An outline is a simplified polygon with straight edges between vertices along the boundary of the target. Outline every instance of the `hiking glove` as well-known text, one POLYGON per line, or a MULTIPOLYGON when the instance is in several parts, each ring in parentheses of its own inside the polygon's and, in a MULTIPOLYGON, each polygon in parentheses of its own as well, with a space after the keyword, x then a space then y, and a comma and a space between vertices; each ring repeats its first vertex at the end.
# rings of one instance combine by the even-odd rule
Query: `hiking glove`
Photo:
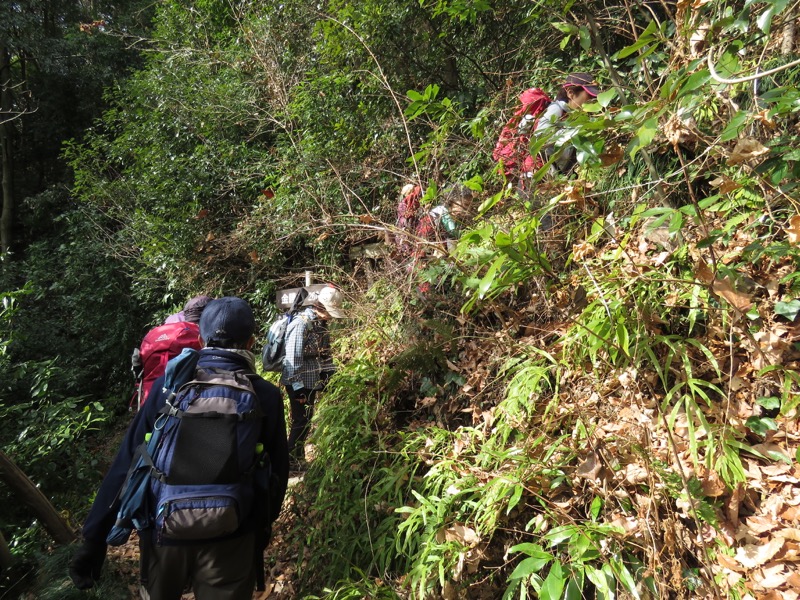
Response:
POLYGON ((69 566, 69 574, 76 588, 80 590, 86 590, 91 588, 100 577, 101 571, 106 555, 107 547, 106 543, 87 540, 85 540, 75 553, 69 566))

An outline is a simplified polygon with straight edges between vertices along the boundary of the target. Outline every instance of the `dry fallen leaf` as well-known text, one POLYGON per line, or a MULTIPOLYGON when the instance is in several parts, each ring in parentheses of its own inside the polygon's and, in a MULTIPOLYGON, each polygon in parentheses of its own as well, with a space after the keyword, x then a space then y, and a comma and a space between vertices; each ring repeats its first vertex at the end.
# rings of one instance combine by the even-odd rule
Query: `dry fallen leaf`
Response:
POLYGON ((581 211, 585 206, 585 193, 587 186, 586 182, 577 179, 573 184, 567 185, 564 189, 565 200, 560 203, 565 204, 575 204, 581 211))
POLYGON ((779 515, 784 521, 791 522, 800 520, 800 507, 796 506, 790 506, 779 515))
POLYGON ((616 144, 604 150, 599 156, 602 166, 605 167, 618 163, 624 156, 624 148, 617 144, 616 144))
POLYGON ((736 560, 743 566, 749 569, 753 569, 766 563, 778 553, 782 548, 785 542, 783 538, 774 538, 765 544, 758 544, 760 545, 751 544, 738 548, 736 552, 736 560))
POLYGON ((769 148, 765 147, 761 142, 754 138, 750 137, 745 137, 738 140, 727 162, 728 166, 734 166, 769 153, 769 148))
POLYGON ((720 497, 727 491, 727 487, 720 478, 716 471, 709 471, 701 480, 702 489, 704 494, 709 497, 720 497))
POLYGON ((457 373, 461 373, 461 369, 456 365, 453 363, 448 359, 446 359, 446 364, 448 368, 452 371, 457 373))
POLYGON ((752 446, 753 450, 759 452, 765 456, 782 456, 787 462, 791 462, 791 457, 786 452, 786 451, 777 444, 770 442, 765 444, 756 444, 752 446))
POLYGON ((795 572, 790 575, 787 579, 787 583, 791 586, 797 589, 800 589, 800 573, 795 572))
POLYGON ((625 469, 625 480, 629 483, 635 485, 648 482, 650 480, 650 476, 647 470, 643 467, 635 463, 629 463, 625 469))
POLYGON ((796 541, 800 541, 800 529, 792 528, 785 528, 775 532, 776 537, 781 537, 787 540, 796 541))
POLYGON ((759 331, 752 336, 758 341, 763 358, 767 364, 762 364, 762 356, 758 356, 754 362, 757 368, 762 368, 769 365, 782 363, 782 357, 790 345, 782 336, 784 332, 776 330, 774 331, 759 331))
POLYGON ((742 572, 744 569, 731 557, 719 551, 716 555, 717 562, 722 566, 727 569, 734 571, 738 571, 742 572))
POLYGON ((727 194, 738 189, 742 187, 740 184, 726 176, 722 175, 709 182, 713 186, 719 188, 720 193, 727 194))
POLYGON ((416 408, 425 408, 433 405, 437 402, 437 398, 434 396, 428 396, 416 402, 416 408))
POLYGON ((582 242, 578 244, 574 244, 572 249, 573 255, 574 260, 581 261, 585 258, 589 257, 594 256, 596 251, 594 245, 588 242, 582 242))
POLYGON ((755 114, 755 119, 760 122, 769 129, 774 129, 776 125, 775 120, 769 117, 769 109, 765 109, 755 114))
POLYGON ((797 245, 800 243, 800 215, 796 215, 791 217, 789 221, 789 226, 786 230, 788 240, 790 244, 797 245))
POLYGON ((760 534, 768 532, 776 528, 779 524, 772 518, 766 516, 756 515, 745 518, 748 529, 755 534, 760 534))
POLYGON ((480 538, 476 532, 471 528, 461 524, 455 523, 449 527, 440 529, 436 535, 437 542, 440 543, 455 541, 467 546, 475 546, 480 542, 480 538))
POLYGON ((692 118, 683 119, 678 114, 674 114, 662 125, 662 131, 667 140, 675 147, 682 143, 687 143, 696 140, 696 136, 689 128, 689 124, 693 123, 692 118))
POLYGON ((695 275, 698 280, 702 283, 707 284, 711 284, 714 280, 714 275, 707 263, 701 260, 696 263, 695 270, 695 275))
POLYGON ((736 525, 739 521, 739 510, 743 500, 745 498, 746 492, 744 485, 740 483, 736 487, 728 500, 725 507, 727 519, 733 524, 736 525))
POLYGON ((730 279, 726 276, 723 280, 715 279, 712 285, 712 290, 727 301, 730 305, 741 312, 746 312, 751 308, 753 303, 749 294, 735 290, 730 279))
POLYGON ((602 467, 602 465, 595 452, 591 452, 587 457, 577 468, 576 475, 592 480, 596 479, 602 467))

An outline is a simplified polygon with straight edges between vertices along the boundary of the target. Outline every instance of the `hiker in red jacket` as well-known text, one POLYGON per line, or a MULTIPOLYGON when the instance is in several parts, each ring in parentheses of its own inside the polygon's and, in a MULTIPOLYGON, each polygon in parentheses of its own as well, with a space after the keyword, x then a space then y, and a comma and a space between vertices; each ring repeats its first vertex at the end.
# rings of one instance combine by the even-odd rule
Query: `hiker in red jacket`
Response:
POLYGON ((518 97, 519 103, 518 107, 510 119, 502 129, 492 155, 494 160, 502 163, 502 172, 509 182, 517 182, 522 188, 526 178, 542 164, 536 158, 531 156, 529 149, 530 137, 530 128, 526 123, 533 123, 551 102, 550 98, 541 88, 531 88, 522 92, 518 97))
POLYGON ((519 126, 520 132, 526 134, 533 129, 533 135, 540 138, 546 135, 550 136, 547 144, 541 149, 540 156, 543 164, 548 161, 556 154, 556 158, 551 168, 551 172, 565 174, 569 174, 574 168, 577 162, 575 147, 569 143, 576 132, 573 128, 564 127, 562 123, 572 110, 578 110, 587 102, 596 97, 599 92, 597 85, 590 74, 578 72, 570 74, 565 80, 558 92, 554 101, 536 118, 526 115, 521 121, 519 126))
MULTIPOLYGON (((424 195, 420 186, 409 183, 403 187, 397 207, 397 230, 394 236, 394 246, 393 257, 403 264, 408 273, 415 276, 425 266, 427 257, 431 255, 442 257, 454 249, 460 232, 461 221, 467 217, 476 194, 462 184, 456 185, 444 194, 441 202, 433 206, 420 204, 424 195)), ((427 293, 431 287, 430 283, 424 282, 418 286, 418 291, 423 294, 427 293)))
POLYGON ((568 143, 575 134, 574 129, 564 127, 560 124, 572 110, 578 109, 599 92, 591 74, 578 72, 568 75, 553 101, 541 88, 530 88, 520 94, 518 108, 503 128, 493 152, 493 159, 502 163, 503 173, 509 182, 514 182, 520 190, 530 190, 530 180, 535 172, 556 153, 559 153, 550 172, 567 174, 575 167, 575 148, 568 143), (530 154, 531 136, 541 137, 550 136, 541 152, 536 157, 530 154))
POLYGON ((399 256, 403 257, 407 257, 412 254, 415 244, 413 237, 418 227, 421 214, 420 200, 422 197, 422 190, 420 186, 409 183, 402 188, 400 195, 400 199, 397 206, 397 216, 396 225, 397 231, 394 237, 394 245, 399 256))

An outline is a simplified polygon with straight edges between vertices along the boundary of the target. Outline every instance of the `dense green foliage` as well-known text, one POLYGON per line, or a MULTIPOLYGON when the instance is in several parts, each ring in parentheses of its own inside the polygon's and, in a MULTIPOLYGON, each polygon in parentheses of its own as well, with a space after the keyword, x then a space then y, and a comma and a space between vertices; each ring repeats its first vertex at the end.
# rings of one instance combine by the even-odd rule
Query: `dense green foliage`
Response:
MULTIPOLYGON (((5 202, 1 211, 11 225, 10 252, 0 260, 0 445, 64 514, 85 504, 86 490, 105 469, 105 459, 86 435, 127 405, 129 390, 128 355, 150 313, 131 294, 130 269, 123 268, 96 229, 103 216, 79 208, 70 195, 71 171, 61 155, 63 142, 79 137, 104 110, 103 93, 139 65, 138 54, 126 48, 131 37, 141 33, 151 13, 142 2, 88 3, 22 0, 0 4, 0 64, 6 60, 0 115, 4 135, 10 142, 2 168, 13 202, 5 202), (113 26, 118 35, 108 35, 106 28, 113 26)), ((47 545, 48 537, 29 510, 6 486, 2 486, 0 528, 17 562, 0 583, 3 595, 21 594, 36 576, 35 558, 47 545)))
MULTIPOLYGON (((306 268, 351 290, 354 319, 337 333, 340 368, 316 412, 315 457, 284 518, 283 554, 293 553, 297 586, 310 597, 646 598, 684 593, 741 599, 747 589, 716 564, 737 554, 730 507, 751 483, 754 461, 788 462, 798 400, 796 321, 800 312, 797 129, 799 104, 795 47, 779 48, 797 17, 787 1, 577 3, 570 0, 273 3, 206 1, 157 3, 149 34, 136 42, 142 58, 97 57, 93 84, 107 86, 102 116, 82 104, 64 155, 75 175, 70 197, 49 184, 22 188, 25 251, 3 262, 0 367, 12 375, 0 391, 0 437, 50 493, 84 497, 70 504, 80 516, 90 499, 68 479, 97 481, 97 457, 87 458, 88 431, 114 412, 101 402, 121 394, 129 351, 145 325, 194 292, 241 294, 267 315, 275 288, 295 285, 306 268), (535 84, 554 94, 565 72, 595 72, 604 92, 569 118, 580 167, 570 180, 539 171, 533 191, 522 193, 502 177, 489 156, 521 89, 535 84), (436 202, 457 182, 476 190, 481 204, 448 261, 433 260, 413 276, 384 259, 382 275, 371 289, 349 276, 348 247, 380 238, 394 221, 397 192, 408 181, 424 186, 424 204, 436 202), (108 85, 122 64, 136 67, 129 78, 108 85), (435 284, 429 295, 418 297, 416 276, 435 284)), ((108 26, 64 41, 108 48, 127 26, 110 18, 108 26)), ((24 518, 18 513, 1 525, 22 545, 24 518)))

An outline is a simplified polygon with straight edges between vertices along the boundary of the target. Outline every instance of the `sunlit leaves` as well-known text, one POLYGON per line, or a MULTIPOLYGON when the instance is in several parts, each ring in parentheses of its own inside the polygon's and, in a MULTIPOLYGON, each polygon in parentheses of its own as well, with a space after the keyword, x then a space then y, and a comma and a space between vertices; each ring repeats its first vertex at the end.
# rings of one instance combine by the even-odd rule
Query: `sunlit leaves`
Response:
POLYGON ((628 150, 632 160, 640 150, 649 146, 655 137, 658 131, 658 117, 652 117, 643 123, 637 130, 634 138, 629 145, 628 150))

